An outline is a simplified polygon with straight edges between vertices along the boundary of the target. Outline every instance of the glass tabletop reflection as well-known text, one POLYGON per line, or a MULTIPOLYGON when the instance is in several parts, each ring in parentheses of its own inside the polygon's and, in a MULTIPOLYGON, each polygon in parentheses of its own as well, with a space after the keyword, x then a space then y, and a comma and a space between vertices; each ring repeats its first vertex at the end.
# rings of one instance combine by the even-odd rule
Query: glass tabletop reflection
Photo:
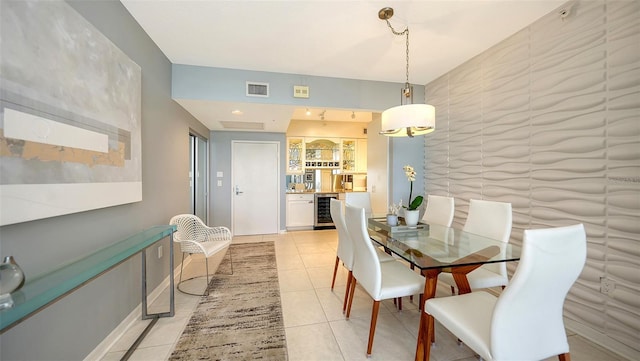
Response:
POLYGON ((501 262, 515 261, 519 260, 521 248, 512 244, 503 242, 453 228, 438 225, 420 224, 415 228, 403 226, 393 227, 387 226, 385 218, 375 217, 368 220, 369 235, 374 242, 385 248, 385 250, 405 260, 421 270, 436 269, 501 262))

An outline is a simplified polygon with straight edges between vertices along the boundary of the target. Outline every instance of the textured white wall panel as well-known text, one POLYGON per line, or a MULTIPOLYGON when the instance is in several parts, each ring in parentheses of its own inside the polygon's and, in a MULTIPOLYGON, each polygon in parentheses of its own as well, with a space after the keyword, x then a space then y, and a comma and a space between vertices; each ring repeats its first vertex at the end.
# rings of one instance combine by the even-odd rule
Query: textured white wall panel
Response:
POLYGON ((600 343, 633 359, 640 359, 640 1, 578 1, 565 4, 571 15, 565 19, 553 12, 430 84, 426 88, 427 101, 436 106, 436 131, 427 136, 425 144, 425 188, 427 194, 451 194, 457 199, 454 226, 462 226, 467 216, 469 198, 475 198, 511 202, 513 206, 513 228, 511 242, 520 245, 524 229, 584 223, 587 230, 588 251, 585 269, 569 294, 565 306, 565 316, 596 335, 600 343), (606 295, 600 291, 602 276, 615 283, 614 290, 606 295))

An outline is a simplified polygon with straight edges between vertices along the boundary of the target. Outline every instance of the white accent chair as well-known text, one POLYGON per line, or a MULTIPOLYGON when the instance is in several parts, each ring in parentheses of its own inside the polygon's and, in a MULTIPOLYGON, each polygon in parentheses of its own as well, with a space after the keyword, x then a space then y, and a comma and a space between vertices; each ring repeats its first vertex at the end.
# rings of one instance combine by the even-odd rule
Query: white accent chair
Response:
MULTIPOLYGON (((467 219, 463 228, 465 232, 472 233, 503 242, 506 246, 510 237, 512 226, 512 205, 508 203, 483 200, 471 199, 467 219)), ((467 274, 467 280, 471 289, 487 288, 500 286, 504 288, 509 282, 507 270, 507 266, 505 262, 486 264, 472 271, 467 274)), ((443 282, 451 287, 452 294, 455 294, 455 288, 456 284, 453 275, 447 272, 442 272, 438 278, 438 282, 443 282)), ((507 247, 502 247, 503 252, 507 247)))
MULTIPOLYGON (((346 227, 343 202, 336 199, 330 199, 330 208, 331 216, 336 228, 338 235, 338 243, 337 252, 332 281, 331 288, 333 291, 339 262, 342 261, 343 265, 349 271, 347 281, 343 306, 343 313, 345 312, 348 300, 349 290, 353 275, 352 274, 354 259, 354 249, 353 242, 350 237, 346 227)), ((395 260, 392 256, 384 252, 378 248, 375 248, 380 262, 386 262, 395 260)))
MULTIPOLYGON (((191 214, 182 214, 172 217, 169 223, 177 226, 177 230, 174 236, 174 241, 180 243, 182 253, 182 260, 179 281, 177 287, 181 292, 192 295, 208 295, 209 275, 209 258, 215 255, 218 255, 213 260, 212 268, 215 272, 227 252, 232 240, 232 236, 230 230, 226 227, 220 226, 214 227, 210 227, 204 224, 200 218, 191 214), (202 294, 197 294, 188 292, 180 289, 184 264, 185 254, 203 254, 205 258, 206 272, 206 291, 202 294)), ((231 262, 231 273, 233 273, 233 268, 231 262)), ((187 281, 198 277, 193 277, 184 281, 187 281)), ((229 256, 231 259, 231 252, 229 256)))
POLYGON ((571 226, 524 231, 523 247, 519 264, 510 283, 498 298, 484 291, 461 295, 429 299, 425 303, 425 312, 421 319, 420 336, 425 346, 424 354, 418 350, 417 357, 424 356, 424 360, 428 360, 435 319, 474 351, 484 360, 540 360, 557 355, 561 361, 570 360, 569 347, 563 321, 563 305, 567 294, 584 267, 587 247, 584 226, 580 224, 571 226))
POLYGON ((364 208, 351 206, 347 203, 345 220, 350 237, 353 241, 355 254, 353 266, 353 279, 351 283, 347 316, 349 318, 357 281, 373 299, 373 305, 367 349, 367 356, 371 355, 378 313, 381 300, 398 298, 422 293, 424 291, 425 281, 424 277, 412 271, 407 267, 399 262, 380 262, 378 256, 368 234, 364 208))
POLYGON ((453 221, 455 208, 454 203, 454 198, 452 197, 432 195, 427 195, 427 203, 425 213, 422 219, 423 223, 440 225, 450 227, 453 221))

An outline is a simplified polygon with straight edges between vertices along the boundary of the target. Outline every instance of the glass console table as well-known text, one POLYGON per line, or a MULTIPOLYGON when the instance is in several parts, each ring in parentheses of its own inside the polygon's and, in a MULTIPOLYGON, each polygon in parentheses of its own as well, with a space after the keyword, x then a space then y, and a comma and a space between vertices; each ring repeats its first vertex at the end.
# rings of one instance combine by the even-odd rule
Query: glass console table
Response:
POLYGON ((14 306, 0 311, 0 333, 3 333, 31 316, 37 312, 74 291, 85 284, 137 254, 141 252, 142 260, 142 319, 152 319, 152 321, 143 332, 122 359, 126 360, 154 325, 160 317, 173 317, 175 312, 174 293, 173 261, 174 257, 173 244, 173 234, 176 230, 176 226, 164 225, 150 228, 78 260, 35 278, 27 279, 25 285, 19 290, 13 293, 14 306), (169 255, 170 283, 170 311, 163 313, 149 314, 147 308, 146 257, 146 248, 167 237, 170 237, 169 255))

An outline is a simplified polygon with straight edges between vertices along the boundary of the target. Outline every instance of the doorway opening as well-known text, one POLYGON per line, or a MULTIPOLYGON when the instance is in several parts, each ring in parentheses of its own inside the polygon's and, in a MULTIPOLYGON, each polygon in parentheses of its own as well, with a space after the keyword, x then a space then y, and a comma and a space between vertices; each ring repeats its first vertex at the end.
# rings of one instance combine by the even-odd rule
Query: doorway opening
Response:
POLYGON ((208 144, 207 140, 197 135, 190 133, 190 170, 189 174, 190 180, 191 202, 191 212, 202 220, 206 224, 208 224, 208 155, 208 144))

